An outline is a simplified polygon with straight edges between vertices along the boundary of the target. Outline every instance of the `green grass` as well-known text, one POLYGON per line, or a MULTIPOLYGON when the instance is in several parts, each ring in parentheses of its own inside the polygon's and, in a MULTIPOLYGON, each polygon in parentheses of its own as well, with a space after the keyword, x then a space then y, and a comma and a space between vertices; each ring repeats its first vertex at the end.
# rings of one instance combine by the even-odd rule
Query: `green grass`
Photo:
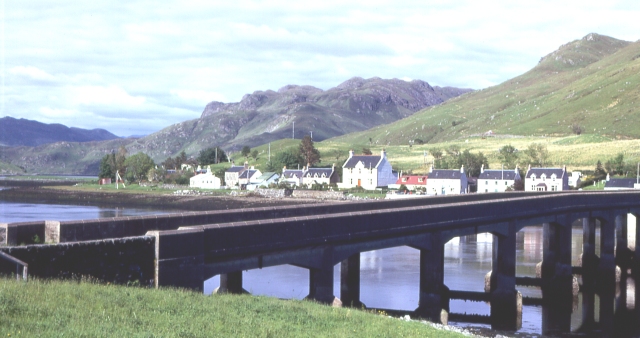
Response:
POLYGON ((30 280, 27 284, 12 279, 0 278, 0 337, 81 337, 241 337, 461 337, 461 335, 435 329, 419 322, 407 322, 363 311, 344 308, 335 308, 306 301, 284 300, 246 295, 217 295, 207 296, 194 292, 172 289, 149 289, 137 287, 118 286, 83 282, 30 280))

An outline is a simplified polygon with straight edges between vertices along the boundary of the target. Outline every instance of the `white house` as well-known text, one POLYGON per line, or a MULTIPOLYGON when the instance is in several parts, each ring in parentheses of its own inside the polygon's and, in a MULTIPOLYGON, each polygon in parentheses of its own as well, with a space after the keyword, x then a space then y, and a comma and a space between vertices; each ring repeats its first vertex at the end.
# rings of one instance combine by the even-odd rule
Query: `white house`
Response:
POLYGON ((572 171, 570 175, 568 178, 568 182, 569 186, 576 188, 578 188, 581 182, 581 179, 580 179, 582 175, 581 172, 575 171, 573 173, 572 171))
POLYGON ((345 162, 343 166, 342 178, 342 182, 337 184, 339 188, 351 188, 360 186, 368 190, 373 190, 378 187, 385 187, 396 182, 397 178, 393 173, 391 165, 387 159, 385 150, 381 151, 380 155, 360 155, 354 156, 353 151, 349 150, 349 157, 345 162))
POLYGON ((240 187, 245 186, 245 187, 249 185, 252 180, 254 181, 259 177, 262 175, 261 171, 257 169, 256 170, 253 166, 241 172, 239 175, 238 183, 240 187))
POLYGON ((408 190, 426 189, 428 176, 424 175, 403 175, 399 177, 395 183, 388 186, 391 189, 400 189, 401 186, 404 185, 406 186, 408 190))
POLYGON ((202 174, 198 174, 190 178, 190 187, 194 188, 209 189, 220 189, 221 185, 221 180, 212 173, 210 168, 207 168, 206 172, 202 174))
POLYGON ((625 190, 640 189, 640 178, 610 178, 609 174, 607 174, 606 182, 605 185, 604 190, 625 190))
POLYGON ((256 177, 254 177, 251 181, 250 179, 250 184, 247 186, 247 190, 253 190, 259 187, 267 187, 271 184, 273 183, 277 183, 279 177, 280 177, 277 173, 273 172, 266 172, 261 175, 262 176, 256 177))
POLYGON ((302 180, 302 184, 303 184, 310 188, 315 184, 328 184, 337 183, 338 179, 338 175, 335 171, 335 164, 330 168, 311 168, 309 164, 306 168, 303 168, 302 180))
POLYGON ((233 165, 228 169, 225 172, 225 185, 228 187, 235 187, 239 182, 239 177, 242 172, 248 169, 248 164, 247 162, 242 166, 237 166, 233 165))
POLYGON ((558 191, 569 190, 568 177, 569 176, 566 170, 566 166, 562 168, 531 168, 529 165, 525 178, 525 191, 558 191))
POLYGON ((280 179, 280 182, 284 182, 290 185, 295 186, 300 186, 302 183, 302 177, 304 173, 304 171, 299 169, 287 169, 286 166, 283 169, 282 175, 280 179))
POLYGON ((509 187, 513 187, 516 181, 520 181, 521 179, 517 165, 515 170, 503 169, 497 170, 484 169, 484 165, 482 165, 480 174, 477 180, 477 193, 500 192, 505 192, 509 187))
POLYGON ((464 170, 464 166, 461 166, 460 170, 434 169, 432 165, 427 176, 426 193, 429 195, 440 195, 463 194, 468 193, 468 180, 464 170))

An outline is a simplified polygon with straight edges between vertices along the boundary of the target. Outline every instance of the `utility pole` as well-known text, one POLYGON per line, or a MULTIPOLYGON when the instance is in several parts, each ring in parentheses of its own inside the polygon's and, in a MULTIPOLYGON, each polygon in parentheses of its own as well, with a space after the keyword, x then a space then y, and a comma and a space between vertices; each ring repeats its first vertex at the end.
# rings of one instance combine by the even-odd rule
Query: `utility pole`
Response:
POLYGON ((269 142, 268 151, 268 162, 270 162, 270 144, 269 142))
POLYGON ((310 131, 310 134, 312 140, 313 138, 313 131, 310 131))
POLYGON ((214 164, 217 164, 218 163, 218 159, 217 152, 218 147, 215 148, 215 153, 214 164))
POLYGON ((292 137, 292 139, 295 139, 295 121, 293 121, 292 137))

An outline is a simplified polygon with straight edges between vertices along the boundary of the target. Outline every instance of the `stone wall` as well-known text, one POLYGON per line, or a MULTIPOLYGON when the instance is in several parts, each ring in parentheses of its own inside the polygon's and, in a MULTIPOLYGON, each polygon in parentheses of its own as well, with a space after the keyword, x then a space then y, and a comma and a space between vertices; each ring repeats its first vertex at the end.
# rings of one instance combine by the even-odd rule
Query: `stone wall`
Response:
POLYGON ((136 281, 143 285, 152 285, 154 278, 155 237, 145 236, 115 239, 57 244, 32 245, 13 247, 0 247, 0 250, 28 264, 29 268, 29 275, 41 278, 66 278, 82 276, 96 278, 103 281, 121 284, 136 281))

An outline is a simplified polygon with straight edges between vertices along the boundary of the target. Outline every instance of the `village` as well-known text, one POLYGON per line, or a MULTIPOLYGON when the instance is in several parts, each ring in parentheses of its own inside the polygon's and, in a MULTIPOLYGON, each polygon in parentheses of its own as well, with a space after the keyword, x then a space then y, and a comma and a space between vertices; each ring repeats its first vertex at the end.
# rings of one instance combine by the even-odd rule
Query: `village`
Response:
MULTIPOLYGON (((349 189, 361 189, 367 191, 387 191, 387 198, 404 198, 418 196, 454 195, 473 193, 498 193, 508 191, 547 192, 574 190, 580 189, 582 173, 577 171, 568 172, 566 167, 533 167, 529 165, 526 169, 526 173, 523 178, 518 167, 513 168, 485 169, 483 164, 477 177, 470 177, 463 164, 459 169, 438 169, 431 164, 427 174, 404 174, 393 169, 384 149, 377 154, 356 154, 350 149, 348 157, 340 167, 342 176, 335 164, 328 168, 313 167, 309 164, 300 168, 291 168, 283 167, 281 173, 260 171, 246 162, 242 165, 233 165, 224 172, 224 185, 222 179, 215 176, 209 167, 203 168, 199 166, 195 169, 195 176, 190 178, 189 188, 208 189, 236 189, 252 191, 259 188, 288 187, 292 189, 316 189, 320 190, 349 189)), ((611 178, 607 172, 606 179, 599 183, 604 185, 604 190, 640 189, 638 178, 611 178)))

